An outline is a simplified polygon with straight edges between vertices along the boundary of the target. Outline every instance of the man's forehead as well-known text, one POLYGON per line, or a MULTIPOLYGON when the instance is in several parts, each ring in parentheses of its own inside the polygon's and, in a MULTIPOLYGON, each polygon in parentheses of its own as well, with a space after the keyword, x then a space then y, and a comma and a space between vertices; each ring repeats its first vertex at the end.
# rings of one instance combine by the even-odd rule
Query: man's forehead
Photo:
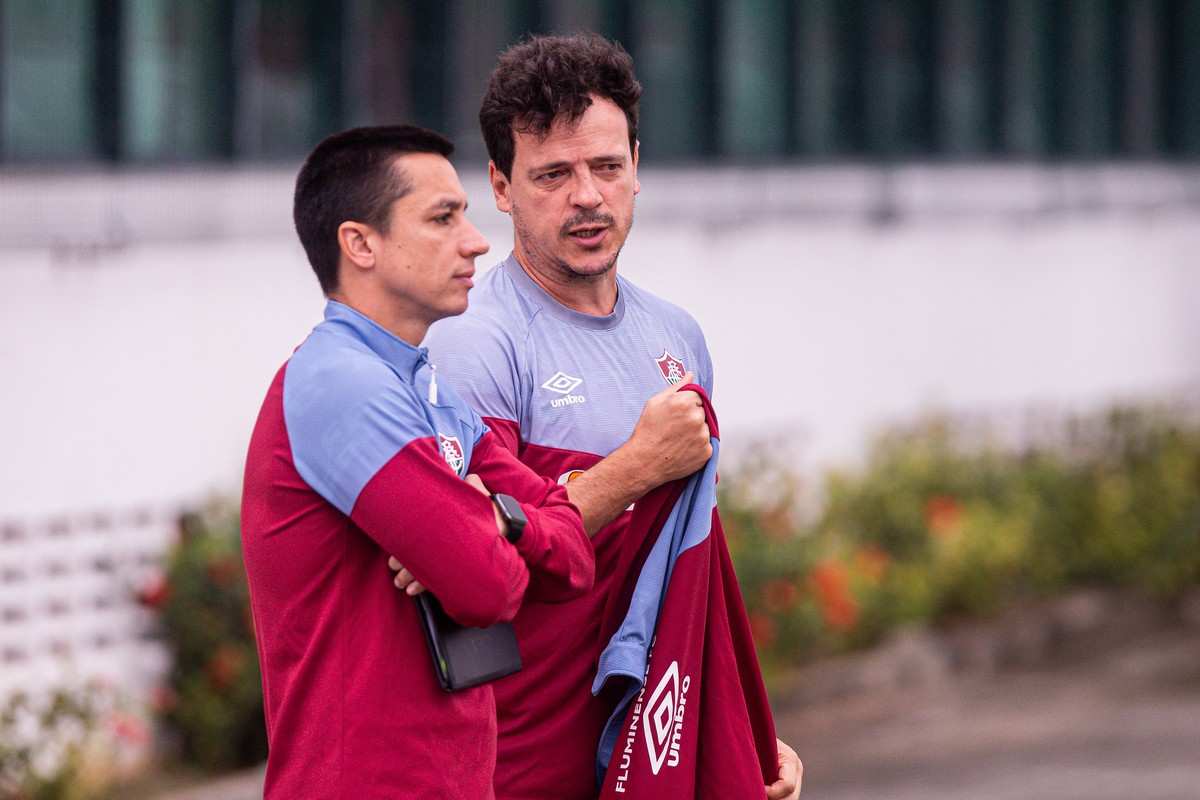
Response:
POLYGON ((562 113, 555 117, 548 130, 532 130, 518 123, 513 127, 514 143, 517 152, 539 150, 561 143, 567 143, 608 138, 614 142, 623 141, 628 150, 629 127, 625 112, 610 99, 593 95, 591 104, 577 117, 572 118, 568 113, 562 113))
POLYGON ((556 163, 564 160, 626 158, 631 155, 627 129, 615 130, 610 126, 594 122, 583 122, 582 118, 576 124, 555 128, 546 134, 516 133, 514 141, 514 160, 530 164, 556 163))
POLYGON ((449 160, 439 154, 431 153, 413 153, 400 155, 394 162, 393 166, 403 178, 403 182, 409 186, 409 191, 401 200, 415 206, 431 206, 462 207, 466 204, 465 192, 454 168, 449 160))

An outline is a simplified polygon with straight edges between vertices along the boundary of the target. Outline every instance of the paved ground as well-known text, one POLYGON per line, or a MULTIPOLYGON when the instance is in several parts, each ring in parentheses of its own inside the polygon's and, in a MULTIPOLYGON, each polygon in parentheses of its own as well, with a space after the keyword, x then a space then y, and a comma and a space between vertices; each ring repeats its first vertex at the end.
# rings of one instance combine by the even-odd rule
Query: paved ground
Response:
MULTIPOLYGON (((1094 601, 1066 627, 1024 623, 948 639, 919 635, 869 655, 823 663, 802 676, 795 689, 775 703, 779 735, 798 749, 806 765, 803 799, 816 800, 1200 800, 1200 625, 1164 621, 1143 609, 1131 613, 1094 601)), ((261 771, 252 771, 216 782, 156 795, 153 800, 250 800, 261 797, 261 771)))
POLYGON ((1128 800, 1200 800, 1200 628, 1184 626, 1145 631, 1081 656, 1047 665, 917 680, 911 685, 777 705, 778 734, 795 746, 805 763, 804 798, 811 800, 1128 800))

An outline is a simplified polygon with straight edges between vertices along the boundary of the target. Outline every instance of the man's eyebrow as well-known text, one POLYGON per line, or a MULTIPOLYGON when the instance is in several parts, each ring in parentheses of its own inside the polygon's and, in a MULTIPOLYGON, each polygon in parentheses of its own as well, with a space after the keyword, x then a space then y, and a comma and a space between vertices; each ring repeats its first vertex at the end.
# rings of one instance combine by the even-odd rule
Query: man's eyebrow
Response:
POLYGON ((534 176, 541 173, 559 170, 563 169, 569 166, 569 162, 565 161, 558 161, 540 164, 532 166, 528 169, 528 176, 534 176))
MULTIPOLYGON (((561 161, 551 162, 535 165, 529 168, 528 173, 531 176, 546 172, 569 168, 573 162, 562 160, 561 161)), ((624 154, 617 153, 615 154, 604 154, 585 159, 589 165, 600 163, 624 162, 628 157, 624 154)))
POLYGON ((467 206, 467 202, 458 198, 449 197, 445 197, 434 201, 430 204, 429 209, 433 211, 443 210, 450 211, 466 210, 467 206))

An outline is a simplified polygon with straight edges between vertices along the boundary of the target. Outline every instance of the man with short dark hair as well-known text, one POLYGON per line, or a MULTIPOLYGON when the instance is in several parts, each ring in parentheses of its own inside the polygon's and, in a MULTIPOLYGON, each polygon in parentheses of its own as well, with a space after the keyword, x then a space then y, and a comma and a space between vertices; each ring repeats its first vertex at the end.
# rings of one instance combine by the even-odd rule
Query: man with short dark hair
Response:
POLYGON ((560 602, 589 590, 595 564, 577 512, 562 489, 520 464, 446 381, 437 379, 419 343, 433 321, 465 311, 476 258, 488 244, 465 216, 466 197, 449 158, 453 145, 436 133, 409 126, 352 129, 326 138, 310 154, 297 178, 294 206, 296 229, 328 301, 324 318, 279 371, 268 391, 249 446, 242 509, 243 543, 262 670, 270 750, 265 783, 266 798, 332 797, 363 798, 492 797, 496 728, 493 690, 488 683, 448 693, 440 687, 414 604, 387 586, 389 554, 401 559, 459 624, 482 627, 511 619, 525 596, 560 602))
MULTIPOLYGON (((611 707, 591 695, 599 654, 601 622, 632 516, 628 508, 658 486, 699 471, 713 453, 705 412, 696 393, 676 388, 693 382, 712 393, 712 365, 700 327, 686 311, 638 288, 616 272, 617 259, 633 221, 634 196, 638 193, 638 85, 629 56, 620 46, 596 35, 534 37, 507 50, 493 73, 479 116, 490 158, 489 175, 498 208, 513 218, 514 252, 483 278, 466 316, 433 326, 425 344, 509 449, 540 474, 566 485, 596 549, 596 588, 583 598, 558 605, 527 598, 514 623, 528 669, 496 683, 500 735, 496 787, 498 798, 595 798, 597 741, 611 707)), ((777 742, 781 778, 766 790, 772 799, 798 795, 800 761, 786 744, 777 742)), ((401 571, 399 586, 412 579, 401 571)))

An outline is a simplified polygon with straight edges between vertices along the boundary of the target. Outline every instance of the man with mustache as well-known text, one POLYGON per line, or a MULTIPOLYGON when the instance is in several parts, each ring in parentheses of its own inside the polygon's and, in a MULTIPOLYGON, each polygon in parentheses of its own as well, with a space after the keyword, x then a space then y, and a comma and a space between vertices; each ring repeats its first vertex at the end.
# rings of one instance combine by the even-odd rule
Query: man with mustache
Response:
MULTIPOLYGON (((712 393, 712 365, 700 327, 686 311, 638 288, 616 272, 617 258, 633 223, 634 196, 638 193, 637 106, 641 90, 624 49, 595 34, 564 37, 533 37, 507 50, 493 74, 479 116, 490 159, 489 176, 498 208, 513 218, 514 253, 482 278, 465 316, 434 325, 425 342, 437 363, 510 450, 535 471, 565 484, 596 550, 597 584, 586 597, 561 604, 526 599, 514 622, 525 669, 495 683, 499 722, 498 759, 495 786, 498 798, 595 798, 595 749, 610 708, 590 694, 599 652, 600 624, 632 504, 654 488, 697 471, 712 454, 709 432, 697 394, 675 388, 693 382, 712 393)), ((779 780, 764 789, 769 798, 799 797, 801 764, 793 750, 779 741, 779 780)), ((411 575, 401 568, 396 584, 416 593, 411 575)))

